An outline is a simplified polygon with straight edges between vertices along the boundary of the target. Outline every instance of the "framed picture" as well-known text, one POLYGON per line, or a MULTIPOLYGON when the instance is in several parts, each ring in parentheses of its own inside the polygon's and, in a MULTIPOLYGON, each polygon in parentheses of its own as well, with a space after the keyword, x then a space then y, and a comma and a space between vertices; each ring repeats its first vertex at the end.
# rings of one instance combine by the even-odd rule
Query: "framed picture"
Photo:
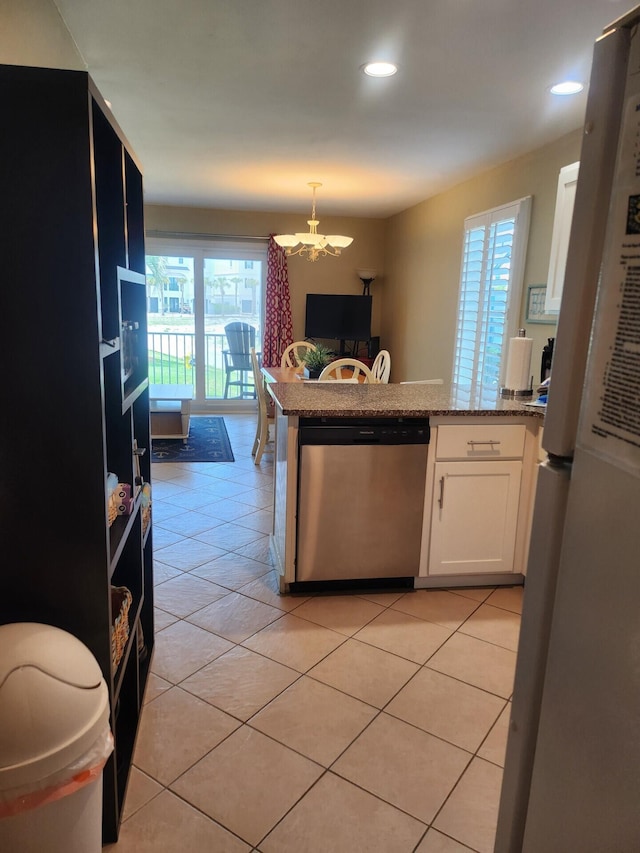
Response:
POLYGON ((546 313, 545 309, 546 285, 529 285, 527 293, 526 321, 530 323, 549 324, 557 324, 558 315, 546 313))

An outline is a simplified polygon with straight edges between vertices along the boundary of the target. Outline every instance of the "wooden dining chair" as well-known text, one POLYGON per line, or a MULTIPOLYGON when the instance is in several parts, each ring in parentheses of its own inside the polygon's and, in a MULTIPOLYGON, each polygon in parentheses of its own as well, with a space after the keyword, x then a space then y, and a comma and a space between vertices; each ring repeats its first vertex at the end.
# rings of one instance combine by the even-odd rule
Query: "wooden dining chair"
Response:
POLYGON ((377 355, 372 365, 371 370, 373 377, 373 382, 378 383, 387 384, 389 381, 391 360, 389 352, 386 350, 380 350, 377 355))
POLYGON ((254 463, 258 465, 267 444, 271 439, 269 431, 269 427, 274 424, 274 417, 269 415, 267 403, 264 379, 261 373, 255 348, 251 346, 250 351, 250 356, 252 367, 258 405, 258 416, 256 433, 252 449, 252 455, 254 458, 254 463))
POLYGON ((359 382, 361 373, 364 378, 364 383, 374 383, 372 374, 369 368, 362 362, 356 359, 347 357, 345 358, 340 358, 332 362, 324 368, 319 377, 319 382, 330 381, 359 382))
POLYGON ((281 360, 281 368, 299 368, 303 366, 303 361, 300 354, 309 351, 315 350, 316 346, 310 342, 302 340, 294 342, 287 347, 283 353, 281 360))

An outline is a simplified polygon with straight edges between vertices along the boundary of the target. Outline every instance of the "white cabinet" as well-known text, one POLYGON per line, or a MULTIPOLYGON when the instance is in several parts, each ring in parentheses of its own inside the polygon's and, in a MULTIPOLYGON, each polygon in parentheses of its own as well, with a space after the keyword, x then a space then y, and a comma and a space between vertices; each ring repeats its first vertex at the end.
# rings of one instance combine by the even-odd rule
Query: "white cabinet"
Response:
POLYGON ((521 463, 517 461, 449 462, 435 463, 435 489, 432 520, 430 557, 430 574, 455 574, 512 572, 518 516, 518 507, 521 472, 521 463))
POLYGON ((443 425, 438 429, 434 470, 429 559, 429 575, 454 575, 512 573, 514 569, 514 557, 517 531, 523 454, 525 442, 525 427, 521 425, 492 424, 489 420, 486 425, 443 425))
POLYGON ((562 168, 559 177, 554 218, 545 304, 545 312, 550 313, 558 313, 560 309, 570 233, 579 169, 579 161, 562 168))

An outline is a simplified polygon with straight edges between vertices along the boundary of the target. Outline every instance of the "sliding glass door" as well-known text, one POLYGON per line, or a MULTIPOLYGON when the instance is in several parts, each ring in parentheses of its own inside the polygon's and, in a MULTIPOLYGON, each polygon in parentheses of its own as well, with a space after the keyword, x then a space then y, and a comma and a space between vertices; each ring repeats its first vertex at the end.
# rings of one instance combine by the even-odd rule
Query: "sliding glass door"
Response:
POLYGON ((194 257, 163 255, 146 256, 149 369, 150 382, 157 384, 194 384, 195 348, 194 286, 194 257))
POLYGON ((255 341, 256 352, 261 351, 267 249, 266 243, 202 245, 149 238, 147 242, 147 287, 150 382, 157 384, 190 384, 194 386, 194 401, 201 409, 254 406, 251 371, 241 369, 249 363, 236 357, 237 341, 232 332, 241 324, 242 340, 255 341))

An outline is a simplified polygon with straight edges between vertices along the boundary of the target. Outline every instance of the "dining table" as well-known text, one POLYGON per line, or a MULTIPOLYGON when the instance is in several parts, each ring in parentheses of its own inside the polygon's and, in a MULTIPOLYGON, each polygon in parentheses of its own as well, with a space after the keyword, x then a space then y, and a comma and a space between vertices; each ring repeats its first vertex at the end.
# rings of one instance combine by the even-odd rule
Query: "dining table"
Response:
MULTIPOLYGON (((262 366, 261 371, 267 383, 283 383, 318 382, 318 379, 307 379, 302 372, 300 368, 286 367, 266 367, 262 366)), ((358 382, 364 382, 365 378, 364 374, 360 374, 358 378, 358 382)))
POLYGON ((288 367, 266 367, 262 366, 261 371, 267 383, 293 382, 297 382, 301 381, 300 376, 302 375, 300 369, 288 367))

